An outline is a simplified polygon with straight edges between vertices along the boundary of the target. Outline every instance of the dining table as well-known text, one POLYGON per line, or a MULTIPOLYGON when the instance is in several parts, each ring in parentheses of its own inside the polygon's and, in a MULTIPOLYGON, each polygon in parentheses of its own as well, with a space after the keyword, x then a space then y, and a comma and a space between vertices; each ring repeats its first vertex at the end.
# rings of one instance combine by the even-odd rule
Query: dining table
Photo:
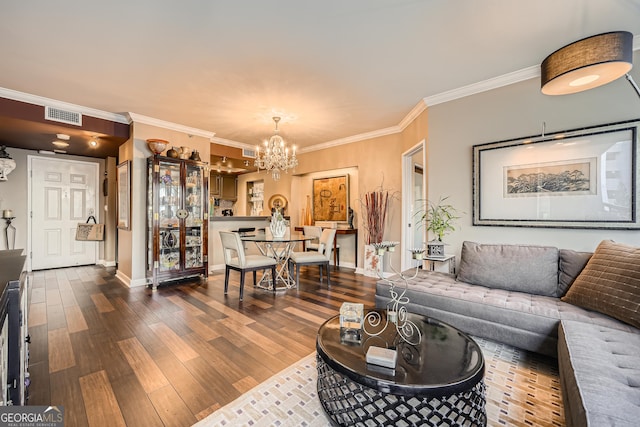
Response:
POLYGON ((270 290, 278 290, 289 289, 297 287, 297 283, 294 275, 289 274, 288 264, 290 256, 297 244, 307 242, 313 238, 306 236, 302 233, 294 231, 293 232, 287 231, 284 237, 274 237, 269 231, 259 231, 254 234, 249 234, 241 235, 242 242, 254 242, 262 255, 273 258, 277 261, 275 281, 271 276, 271 272, 267 270, 255 286, 270 290))

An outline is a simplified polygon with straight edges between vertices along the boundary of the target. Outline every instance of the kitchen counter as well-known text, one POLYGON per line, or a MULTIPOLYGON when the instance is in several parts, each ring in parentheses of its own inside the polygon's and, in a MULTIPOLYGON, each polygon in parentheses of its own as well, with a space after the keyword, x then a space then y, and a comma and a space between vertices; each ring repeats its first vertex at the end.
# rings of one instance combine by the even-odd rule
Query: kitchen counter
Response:
MULTIPOLYGON (((208 221, 224 222, 247 221, 260 221, 269 220, 271 216, 211 216, 208 221)), ((290 216, 284 216, 284 220, 290 220, 290 216)))
POLYGON ((209 221, 224 222, 249 221, 260 221, 267 220, 270 216, 213 216, 209 218, 209 221))

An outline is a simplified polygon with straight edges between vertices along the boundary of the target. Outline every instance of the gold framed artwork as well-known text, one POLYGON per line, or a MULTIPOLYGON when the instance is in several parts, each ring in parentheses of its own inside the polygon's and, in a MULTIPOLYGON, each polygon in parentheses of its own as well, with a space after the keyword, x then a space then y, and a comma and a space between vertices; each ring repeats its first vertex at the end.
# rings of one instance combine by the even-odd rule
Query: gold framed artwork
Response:
POLYGON ((313 179, 313 217, 314 221, 347 221, 348 210, 349 206, 349 174, 332 177, 313 179))

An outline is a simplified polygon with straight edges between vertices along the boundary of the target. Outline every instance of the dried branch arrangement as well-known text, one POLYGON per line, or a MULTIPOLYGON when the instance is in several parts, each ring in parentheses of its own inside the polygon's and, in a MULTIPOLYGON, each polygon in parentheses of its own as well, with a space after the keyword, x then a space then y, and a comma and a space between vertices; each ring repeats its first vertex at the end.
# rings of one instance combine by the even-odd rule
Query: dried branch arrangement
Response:
POLYGON ((380 243, 383 241, 383 237, 388 207, 389 194, 385 191, 373 191, 375 192, 366 193, 364 203, 365 203, 366 215, 367 244, 380 243))
POLYGON ((397 197, 396 192, 383 189, 381 185, 376 190, 366 193, 360 201, 364 209, 365 216, 362 226, 365 230, 365 239, 367 244, 381 243, 384 240, 383 237, 386 225, 387 215, 392 200, 397 197))

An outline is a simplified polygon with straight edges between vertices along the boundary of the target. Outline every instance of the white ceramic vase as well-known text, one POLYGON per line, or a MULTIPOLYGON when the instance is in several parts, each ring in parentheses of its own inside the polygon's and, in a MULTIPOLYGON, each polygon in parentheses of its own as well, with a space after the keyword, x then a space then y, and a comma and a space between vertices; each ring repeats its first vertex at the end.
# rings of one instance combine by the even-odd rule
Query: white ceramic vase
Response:
POLYGON ((273 218, 270 224, 270 230, 274 238, 281 238, 285 236, 286 232, 286 225, 284 220, 273 220, 273 218))

